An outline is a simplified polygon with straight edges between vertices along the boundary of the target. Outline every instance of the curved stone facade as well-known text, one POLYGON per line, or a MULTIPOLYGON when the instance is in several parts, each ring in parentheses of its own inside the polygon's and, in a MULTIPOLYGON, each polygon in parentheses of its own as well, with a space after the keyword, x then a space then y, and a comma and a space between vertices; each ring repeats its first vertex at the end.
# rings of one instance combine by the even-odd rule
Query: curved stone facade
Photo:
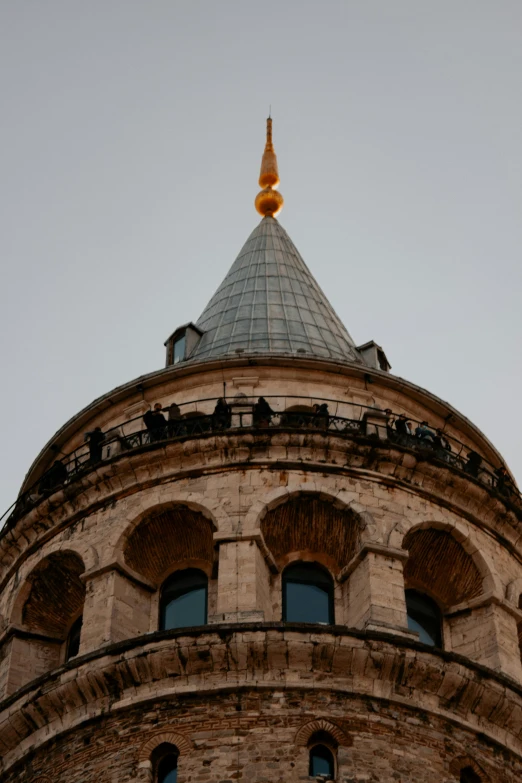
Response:
POLYGON ((169 368, 111 392, 70 421, 39 456, 25 481, 26 498, 9 520, 0 539, 0 746, 3 780, 26 783, 61 778, 78 781, 154 781, 154 748, 170 745, 178 749, 180 781, 301 780, 308 776, 308 753, 315 736, 333 750, 338 781, 460 781, 468 769, 482 781, 516 781, 522 778, 522 672, 519 637, 522 633, 521 505, 493 484, 430 451, 391 437, 383 411, 387 408, 444 430, 464 452, 475 451, 494 467, 502 461, 493 447, 467 419, 428 393, 381 371, 320 360, 255 356, 169 368), (282 573, 294 562, 319 563, 334 583, 333 626, 283 624, 282 573), (177 631, 158 631, 161 589, 168 576, 188 568, 197 568, 208 578, 208 625, 177 631), (187 420, 210 415, 224 388, 234 408, 227 426, 174 429, 158 440, 140 440, 141 416, 155 402, 179 404, 187 420), (67 455, 82 446, 84 432, 98 427, 118 433, 97 462, 82 461, 64 484, 43 493, 33 489, 54 460, 57 446, 67 455), (443 650, 426 647, 408 626, 405 592, 408 588, 423 592, 437 603, 443 615, 443 650), (260 395, 269 399, 277 418, 265 424, 252 420, 252 404, 260 395), (295 415, 325 400, 335 424, 295 415), (71 631, 83 616, 78 655, 70 656, 71 631))

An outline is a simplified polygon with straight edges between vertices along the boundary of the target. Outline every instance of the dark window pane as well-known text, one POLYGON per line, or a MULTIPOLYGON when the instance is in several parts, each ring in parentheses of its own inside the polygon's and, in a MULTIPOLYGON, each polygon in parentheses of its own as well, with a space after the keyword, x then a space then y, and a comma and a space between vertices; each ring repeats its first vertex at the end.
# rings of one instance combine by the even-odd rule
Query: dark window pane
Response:
POLYGON ((285 620, 291 622, 330 623, 329 602, 329 597, 328 592, 321 587, 309 584, 296 583, 289 581, 286 584, 286 615, 285 620))
POLYGON ((185 334, 180 337, 175 341, 174 346, 174 365, 185 358, 185 349, 186 339, 185 334))
POLYGON ((170 755, 161 760, 158 767, 158 783, 176 783, 177 779, 177 756, 170 755))
POLYGON ((83 618, 80 616, 73 624, 69 633, 67 644, 66 660, 67 660, 78 655, 79 651, 81 632, 83 618))
POLYGON ((323 569, 313 564, 305 563, 298 563, 287 568, 283 575, 283 619, 288 622, 299 622, 332 624, 334 620, 333 615, 333 583, 328 573, 323 569))
POLYGON ((164 606, 164 620, 163 629, 173 629, 206 624, 206 588, 196 588, 172 600, 164 606))
POLYGON ((161 629, 166 630, 207 624, 207 576, 201 571, 197 569, 187 569, 175 573, 165 582, 162 589, 160 607, 161 629))
POLYGON ((320 775, 326 776, 326 777, 333 780, 334 772, 334 763, 333 756, 330 750, 324 746, 318 745, 311 749, 310 756, 309 775, 313 777, 320 775))
POLYGON ((442 648, 442 620, 440 610, 434 601, 427 596, 414 590, 406 590, 406 601, 408 622, 408 626, 410 630, 418 632, 421 643, 442 648))

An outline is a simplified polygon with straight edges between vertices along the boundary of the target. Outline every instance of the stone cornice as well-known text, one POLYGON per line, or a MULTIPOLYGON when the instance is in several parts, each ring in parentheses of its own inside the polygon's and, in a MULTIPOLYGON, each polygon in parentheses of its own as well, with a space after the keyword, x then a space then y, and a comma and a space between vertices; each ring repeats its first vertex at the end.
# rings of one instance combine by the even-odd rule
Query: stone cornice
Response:
POLYGON ((104 714, 187 693, 203 694, 238 688, 268 688, 325 689, 393 703, 420 713, 438 715, 466 730, 484 735, 490 740, 522 757, 522 688, 508 678, 453 653, 433 650, 413 641, 387 633, 350 631, 343 627, 332 627, 256 623, 155 633, 115 644, 76 659, 28 685, 0 704, 0 752, 3 757, 3 770, 8 769, 29 747, 33 750, 61 733, 104 714))

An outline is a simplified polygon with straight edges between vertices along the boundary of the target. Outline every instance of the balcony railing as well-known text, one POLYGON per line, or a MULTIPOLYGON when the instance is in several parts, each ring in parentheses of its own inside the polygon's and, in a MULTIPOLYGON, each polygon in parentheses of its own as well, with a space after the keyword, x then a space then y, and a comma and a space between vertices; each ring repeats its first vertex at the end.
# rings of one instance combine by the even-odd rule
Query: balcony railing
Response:
POLYGON ((96 446, 86 443, 55 462, 0 518, 0 524, 11 524, 52 493, 71 484, 84 473, 95 468, 120 454, 173 441, 202 436, 248 430, 256 432, 282 430, 331 433, 353 439, 377 439, 380 445, 391 444, 421 453, 423 458, 437 461, 465 473, 497 493, 518 511, 522 511, 522 497, 508 476, 460 441, 442 432, 446 447, 437 441, 435 429, 430 428, 431 435, 420 436, 413 434, 420 422, 408 417, 407 421, 413 425, 411 434, 398 431, 396 424, 400 414, 385 412, 377 408, 327 399, 297 397, 266 396, 270 410, 259 410, 255 403, 246 399, 232 401, 226 410, 207 412, 216 408, 216 398, 193 401, 176 406, 175 415, 153 427, 144 427, 142 416, 127 421, 103 433, 103 441, 96 446), (339 408, 345 413, 349 411, 352 417, 338 415, 339 408), (377 425, 369 424, 377 416, 377 425))

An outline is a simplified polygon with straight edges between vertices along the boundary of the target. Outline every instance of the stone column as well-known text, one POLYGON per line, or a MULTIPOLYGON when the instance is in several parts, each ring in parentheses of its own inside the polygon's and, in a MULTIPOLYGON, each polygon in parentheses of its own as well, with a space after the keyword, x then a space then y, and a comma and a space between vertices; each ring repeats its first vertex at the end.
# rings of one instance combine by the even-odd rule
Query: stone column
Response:
POLYGON ((522 666, 518 638, 517 622, 522 622, 522 612, 508 603, 493 596, 487 596, 454 608, 445 615, 444 631, 444 647, 522 682, 522 666))
POLYGON ((151 628, 151 594, 156 591, 156 587, 121 563, 117 562, 86 573, 81 578, 87 584, 80 644, 80 654, 95 650, 101 646, 148 633, 151 628))
POLYGON ((6 633, 0 647, 0 701, 10 695, 30 681, 44 674, 60 665, 61 661, 63 641, 42 635, 29 633, 12 625, 6 633))
POLYGON ((339 577, 340 582, 348 578, 348 604, 346 614, 346 623, 349 627, 389 632, 418 638, 408 630, 403 571, 403 564, 409 555, 404 549, 393 549, 374 543, 367 543, 343 570, 339 577))
POLYGON ((270 590, 270 576, 268 567, 259 542, 253 537, 233 540, 224 540, 220 541, 219 558, 217 612, 213 617, 209 618, 209 622, 253 622, 271 619, 270 590))

